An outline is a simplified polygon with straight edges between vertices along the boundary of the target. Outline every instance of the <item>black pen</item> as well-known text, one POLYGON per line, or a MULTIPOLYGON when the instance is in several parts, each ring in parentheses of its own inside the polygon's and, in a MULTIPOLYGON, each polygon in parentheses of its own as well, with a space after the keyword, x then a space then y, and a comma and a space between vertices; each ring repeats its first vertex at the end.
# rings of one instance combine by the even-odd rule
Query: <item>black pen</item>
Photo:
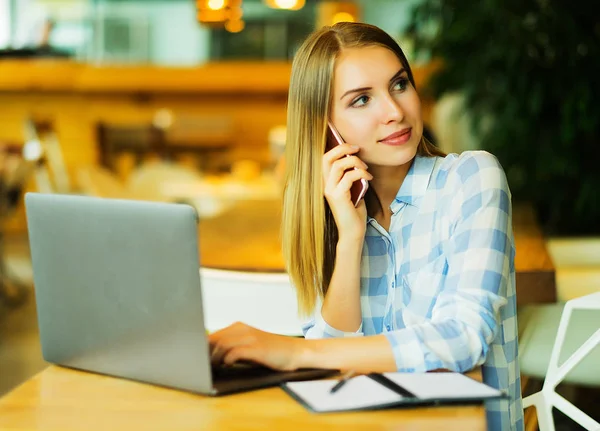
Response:
POLYGON ((352 370, 344 374, 340 380, 331 388, 330 393, 331 394, 335 393, 336 392, 342 387, 343 387, 346 382, 351 378, 356 375, 356 371, 352 370))

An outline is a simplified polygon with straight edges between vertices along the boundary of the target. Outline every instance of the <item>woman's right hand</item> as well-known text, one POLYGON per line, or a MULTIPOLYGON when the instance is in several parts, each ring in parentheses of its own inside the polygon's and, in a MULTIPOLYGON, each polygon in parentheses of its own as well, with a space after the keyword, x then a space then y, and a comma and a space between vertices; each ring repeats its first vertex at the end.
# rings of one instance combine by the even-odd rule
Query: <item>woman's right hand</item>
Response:
POLYGON ((335 146, 323 155, 323 171, 324 195, 334 216, 340 239, 345 238, 353 240, 363 238, 366 230, 366 206, 363 198, 356 208, 352 202, 350 190, 353 182, 361 179, 372 180, 373 176, 367 171, 367 165, 357 157, 358 147, 347 144, 335 146))

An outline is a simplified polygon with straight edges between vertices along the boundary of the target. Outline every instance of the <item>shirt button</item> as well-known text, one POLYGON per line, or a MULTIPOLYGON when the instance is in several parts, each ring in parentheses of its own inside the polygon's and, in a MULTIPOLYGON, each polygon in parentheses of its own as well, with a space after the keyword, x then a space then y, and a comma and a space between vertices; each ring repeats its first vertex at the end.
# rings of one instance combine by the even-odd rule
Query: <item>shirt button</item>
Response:
POLYGON ((386 328, 388 332, 391 330, 391 326, 389 325, 387 325, 386 328))
POLYGON ((395 283, 396 282, 392 281, 391 286, 393 289, 395 287, 395 283))

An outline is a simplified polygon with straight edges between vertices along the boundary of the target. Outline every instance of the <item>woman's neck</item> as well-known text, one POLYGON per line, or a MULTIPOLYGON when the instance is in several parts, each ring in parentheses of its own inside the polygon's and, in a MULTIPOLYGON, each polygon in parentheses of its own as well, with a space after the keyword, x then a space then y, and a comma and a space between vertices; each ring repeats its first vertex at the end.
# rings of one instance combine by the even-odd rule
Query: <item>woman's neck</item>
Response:
POLYGON ((373 208, 373 213, 369 214, 381 223, 387 229, 389 225, 389 220, 391 216, 390 210, 390 206, 394 200, 405 178, 413 161, 400 166, 383 166, 370 164, 369 172, 375 177, 370 182, 380 204, 380 208, 373 208))

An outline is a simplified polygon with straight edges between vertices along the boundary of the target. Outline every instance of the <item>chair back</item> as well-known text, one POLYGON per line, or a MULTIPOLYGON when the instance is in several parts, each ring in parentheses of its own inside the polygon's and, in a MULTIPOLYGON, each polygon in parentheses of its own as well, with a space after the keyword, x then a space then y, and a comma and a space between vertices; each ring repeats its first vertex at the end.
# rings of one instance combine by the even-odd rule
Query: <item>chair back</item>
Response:
POLYGON ((39 120, 32 117, 27 117, 24 123, 25 148, 29 151, 39 151, 40 155, 41 163, 38 163, 34 176, 37 188, 39 192, 48 193, 68 193, 72 192, 71 184, 59 140, 52 122, 39 120))
POLYGON ((298 306, 296 294, 291 285, 287 273, 271 273, 243 272, 212 269, 203 267, 200 271, 205 325, 209 331, 217 330, 239 321, 262 330, 283 335, 302 336, 302 321, 298 315, 298 306))

